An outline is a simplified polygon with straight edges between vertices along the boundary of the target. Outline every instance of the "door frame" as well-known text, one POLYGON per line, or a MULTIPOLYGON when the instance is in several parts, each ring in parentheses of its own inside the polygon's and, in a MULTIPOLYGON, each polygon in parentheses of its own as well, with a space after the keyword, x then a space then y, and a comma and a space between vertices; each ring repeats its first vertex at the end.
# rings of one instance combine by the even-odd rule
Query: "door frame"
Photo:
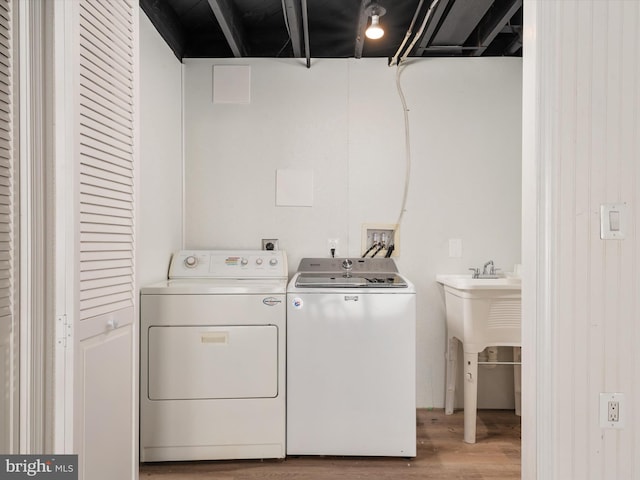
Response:
POLYGON ((48 19, 49 2, 32 2, 28 0, 18 0, 15 5, 17 14, 19 115, 18 128, 19 168, 19 277, 18 290, 20 345, 20 453, 40 453, 51 450, 50 432, 53 428, 52 401, 51 390, 54 384, 54 363, 50 361, 55 347, 55 326, 49 321, 51 309, 51 274, 52 244, 50 235, 54 210, 50 195, 52 191, 51 160, 51 98, 47 67, 50 45, 51 25, 48 19))
POLYGON ((524 11, 523 50, 522 179, 522 255, 523 263, 522 286, 522 459, 521 476, 523 480, 555 479, 554 467, 556 444, 554 432, 554 401, 555 395, 554 374, 556 367, 553 351, 553 324, 555 319, 557 274, 554 268, 558 250, 554 235, 557 231, 556 218, 557 208, 553 159, 549 153, 551 118, 556 93, 552 79, 556 71, 553 56, 547 53, 554 50, 549 41, 556 26, 549 9, 555 8, 556 2, 542 2, 538 0, 524 0, 523 5, 524 11))

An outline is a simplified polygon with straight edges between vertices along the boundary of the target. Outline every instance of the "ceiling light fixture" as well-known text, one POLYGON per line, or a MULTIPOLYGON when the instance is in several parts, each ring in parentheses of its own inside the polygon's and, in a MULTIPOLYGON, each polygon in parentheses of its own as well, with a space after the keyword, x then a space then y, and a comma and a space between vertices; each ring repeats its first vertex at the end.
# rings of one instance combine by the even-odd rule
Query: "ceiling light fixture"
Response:
POLYGON ((371 22, 370 26, 366 29, 365 34, 367 38, 373 39, 377 39, 381 38, 384 34, 384 30, 379 23, 380 16, 382 16, 386 13, 386 9, 377 4, 373 3, 367 7, 366 11, 371 18, 371 22))

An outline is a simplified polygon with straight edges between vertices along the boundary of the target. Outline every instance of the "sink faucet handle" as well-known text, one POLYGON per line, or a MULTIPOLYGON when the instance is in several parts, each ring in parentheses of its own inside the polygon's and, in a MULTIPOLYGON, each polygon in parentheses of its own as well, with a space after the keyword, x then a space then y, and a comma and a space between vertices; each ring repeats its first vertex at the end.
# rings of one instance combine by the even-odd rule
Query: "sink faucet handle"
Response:
POLYGON ((494 263, 493 260, 490 260, 486 262, 483 267, 483 275, 487 275, 489 272, 487 271, 487 267, 491 266, 491 270, 493 270, 494 263))
POLYGON ((478 278, 480 274, 480 269, 478 268, 468 268, 473 272, 472 277, 473 278, 478 278))

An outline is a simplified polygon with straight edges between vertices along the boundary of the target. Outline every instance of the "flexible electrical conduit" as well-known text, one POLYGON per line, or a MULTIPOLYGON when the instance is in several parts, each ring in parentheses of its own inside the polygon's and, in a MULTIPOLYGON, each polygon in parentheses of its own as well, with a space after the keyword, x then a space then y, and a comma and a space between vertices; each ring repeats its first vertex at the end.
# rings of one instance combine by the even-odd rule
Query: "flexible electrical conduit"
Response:
MULTIPOLYGON (((427 23, 432 14, 434 7, 438 4, 440 0, 434 0, 430 6, 421 25, 412 42, 405 52, 400 58, 397 64, 396 75, 396 86, 401 102, 403 111, 405 136, 406 168, 403 196, 399 215, 396 224, 396 228, 400 227, 406 208, 406 203, 408 195, 411 167, 411 160, 410 137, 408 108, 401 84, 400 78, 404 62, 409 53, 413 48, 424 31, 427 23)), ((405 38, 398 50, 392 59, 390 65, 394 65, 394 61, 400 53, 407 40, 410 36, 419 11, 423 2, 421 0, 417 8, 405 38)))
POLYGON ((410 25, 400 46, 392 58, 389 64, 391 66, 395 65, 398 61, 398 57, 403 49, 406 43, 411 36, 413 31, 413 28, 416 22, 418 16, 423 4, 424 0, 420 0, 420 1, 417 7, 410 25))
POLYGON ((404 189, 401 207, 398 219, 396 223, 397 229, 400 225, 405 211, 408 193, 411 167, 411 160, 410 139, 409 124, 408 109, 405 97, 402 88, 400 80, 401 72, 404 66, 398 65, 396 72, 396 86, 401 102, 403 111, 405 132, 405 143, 406 165, 404 189))
POLYGON ((421 25, 419 30, 414 37, 413 41, 405 51, 403 55, 400 57, 399 64, 405 61, 405 60, 414 47, 417 42, 422 35, 427 24, 432 14, 434 8, 436 7, 440 0, 434 0, 430 6, 421 25))

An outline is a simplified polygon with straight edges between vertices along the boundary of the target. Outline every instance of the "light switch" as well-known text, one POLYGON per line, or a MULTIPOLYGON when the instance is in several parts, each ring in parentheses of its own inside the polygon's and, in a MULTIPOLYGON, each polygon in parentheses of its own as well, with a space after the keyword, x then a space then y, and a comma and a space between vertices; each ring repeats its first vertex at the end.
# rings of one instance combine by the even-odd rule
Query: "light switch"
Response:
POLYGON ((619 232, 620 230, 620 212, 614 210, 609 212, 609 227, 612 232, 619 232))
POLYGON ((608 240, 621 240, 625 238, 625 232, 628 227, 627 225, 628 217, 627 212, 628 206, 624 203, 618 203, 614 204, 601 204, 600 217, 601 229, 600 233, 601 239, 608 240))

